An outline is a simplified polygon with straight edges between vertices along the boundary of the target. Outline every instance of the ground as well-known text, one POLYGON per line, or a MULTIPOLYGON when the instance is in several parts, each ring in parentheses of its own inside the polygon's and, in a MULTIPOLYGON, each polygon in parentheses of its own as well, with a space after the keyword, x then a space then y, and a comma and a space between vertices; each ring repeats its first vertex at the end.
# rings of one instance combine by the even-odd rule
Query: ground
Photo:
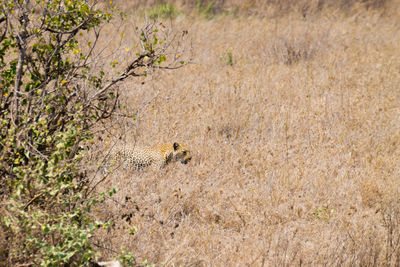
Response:
MULTIPOLYGON (((313 265, 377 265, 399 261, 398 238, 399 234, 400 114, 400 35, 398 18, 382 15, 381 10, 358 9, 348 12, 327 10, 304 17, 300 12, 271 18, 225 15, 211 19, 200 17, 178 17, 174 22, 174 30, 184 29, 189 31, 195 53, 192 64, 175 71, 158 72, 154 75, 126 83, 122 96, 123 104, 135 111, 140 107, 136 121, 129 127, 114 122, 114 134, 124 133, 122 143, 147 145, 179 139, 190 147, 193 157, 190 164, 169 166, 161 172, 129 173, 121 171, 107 178, 99 189, 118 188, 117 194, 101 206, 99 217, 116 221, 112 229, 101 232, 95 237, 103 247, 118 250, 122 245, 140 259, 162 265, 230 266, 313 265)), ((102 253, 107 260, 114 253, 103 248, 102 253)), ((104 151, 112 144, 102 143, 104 151)))

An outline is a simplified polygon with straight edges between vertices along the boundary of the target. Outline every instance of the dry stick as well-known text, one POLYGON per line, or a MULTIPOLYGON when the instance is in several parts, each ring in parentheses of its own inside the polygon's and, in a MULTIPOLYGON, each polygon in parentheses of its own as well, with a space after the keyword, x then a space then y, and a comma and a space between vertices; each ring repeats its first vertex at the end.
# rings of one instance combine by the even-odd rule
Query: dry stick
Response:
POLYGON ((107 248, 95 243, 92 244, 101 249, 109 250, 107 251, 114 253, 118 253, 118 252, 110 248, 107 248))
POLYGON ((35 196, 24 206, 23 210, 26 210, 28 206, 32 204, 35 200, 44 194, 44 192, 41 193, 35 196))
POLYGON ((100 34, 100 30, 96 31, 96 29, 94 29, 95 39, 92 46, 90 47, 89 51, 86 56, 82 64, 76 66, 69 71, 65 78, 66 82, 67 81, 71 80, 74 75, 76 75, 77 71, 82 68, 89 65, 91 62, 88 63, 90 57, 92 57, 94 48, 95 48, 99 39, 100 34))
MULTIPOLYGON (((171 208, 169 212, 168 216, 165 220, 167 224, 168 223, 172 220, 170 220, 173 215, 173 212, 178 205, 180 203, 176 202, 175 203, 171 208)), ((170 195, 171 190, 172 192, 172 187, 173 187, 184 179, 185 178, 182 178, 179 180, 171 186, 169 192, 165 195, 170 195)))
MULTIPOLYGON (((255 259, 251 261, 251 263, 247 265, 250 266, 254 266, 254 264, 262 255, 263 257, 263 252, 262 252, 260 253, 259 254, 259 255, 255 257, 255 259)), ((264 258, 263 259, 264 261, 264 258)))
POLYGON ((146 75, 144 74, 138 74, 134 72, 135 68, 143 67, 147 66, 143 63, 144 58, 147 57, 152 57, 153 55, 149 53, 145 54, 142 54, 132 62, 125 70, 122 74, 117 77, 113 79, 105 86, 100 90, 95 93, 95 94, 91 96, 91 99, 89 99, 88 103, 99 95, 103 94, 105 92, 114 85, 122 81, 131 76, 138 77, 146 75))
MULTIPOLYGON (((108 40, 107 42, 100 51, 97 52, 97 55, 93 56, 91 59, 91 61, 88 61, 88 64, 92 64, 94 63, 101 62, 105 59, 109 58, 115 54, 118 50, 120 47, 115 48, 113 51, 106 55, 102 55, 105 51, 110 45, 113 40, 113 38, 108 38, 108 40)), ((115 27, 115 31, 118 32, 122 26, 122 23, 115 27)), ((101 25, 98 29, 99 37, 102 30, 102 29, 104 26, 105 25, 101 25)))
POLYGON ((4 31, 0 38, 0 43, 3 41, 6 35, 7 31, 7 23, 8 25, 7 21, 7 17, 3 16, 5 17, 0 18, 0 24, 5 21, 6 22, 5 24, 4 31))
POLYGON ((14 88, 14 107, 11 111, 12 116, 14 117, 13 119, 13 123, 16 124, 18 123, 19 103, 19 95, 21 83, 22 75, 23 64, 25 59, 27 45, 26 43, 27 33, 26 28, 29 20, 28 19, 25 12, 24 12, 23 16, 19 19, 22 24, 23 28, 22 32, 16 33, 17 44, 18 42, 19 54, 18 61, 16 69, 16 76, 14 88), (15 112, 15 114, 13 114, 13 109, 15 112))
MULTIPOLYGON (((156 95, 154 97, 147 101, 143 103, 142 104, 136 111, 136 132, 134 136, 134 140, 136 144, 137 141, 137 138, 139 134, 140 119, 141 118, 137 115, 140 114, 143 108, 155 100, 159 96, 160 92, 159 90, 156 95)), ((131 128, 129 129, 132 129, 135 124, 132 124, 131 128)))
MULTIPOLYGON (((178 34, 171 35, 172 30, 172 26, 170 26, 170 30, 168 31, 161 31, 164 35, 165 40, 169 40, 168 41, 164 42, 163 46, 157 51, 156 55, 159 56, 163 54, 168 50, 167 49, 171 47, 171 46, 177 38, 178 34)), ((164 67, 160 66, 152 66, 153 68, 166 69, 177 69, 189 63, 177 65, 178 66, 172 66, 172 64, 179 60, 175 56, 174 59, 169 65, 164 67)), ((140 30, 144 33, 146 30, 146 39, 149 39, 149 34, 151 34, 153 29, 155 25, 155 23, 151 23, 153 24, 148 24, 145 28, 140 30)), ((140 41, 140 42, 143 52, 147 52, 143 45, 142 41, 140 41)), ((193 47, 192 40, 190 40, 190 51, 193 51, 193 47)), ((191 52, 190 55, 188 62, 192 61, 193 54, 191 52)), ((187 33, 186 31, 183 31, 181 38, 183 38, 187 33)), ((179 53, 182 54, 185 52, 185 48, 182 47, 182 49, 183 50, 179 53)), ((181 46, 178 40, 178 47, 181 47, 181 46)), ((170 53, 176 55, 175 51, 174 53, 170 53)), ((163 26, 162 23, 161 26, 163 26)), ((134 25, 131 26, 134 27, 134 25)))
MULTIPOLYGON (((178 66, 169 66, 163 67, 150 65, 145 63, 144 61, 147 57, 155 59, 159 58, 166 50, 172 43, 175 40, 176 36, 175 34, 172 39, 167 42, 166 46, 162 48, 156 52, 148 52, 140 55, 132 62, 128 66, 122 74, 117 77, 113 79, 104 87, 93 95, 88 102, 89 103, 94 99, 100 95, 119 82, 124 80, 129 77, 132 76, 136 77, 145 76, 145 74, 141 74, 135 73, 135 70, 141 67, 151 68, 168 69, 177 69, 183 67, 185 64, 178 66)), ((109 174, 108 174, 93 186, 93 187, 86 195, 91 193, 95 188, 107 178, 109 174)), ((102 162, 103 164, 110 154, 112 150, 118 141, 116 141, 109 150, 102 162)), ((142 32, 151 30, 155 24, 150 25, 149 23, 142 32)), ((123 137, 126 134, 121 134, 117 140, 123 137)), ((95 177, 99 170, 99 168, 94 175, 92 181, 93 181, 95 177)), ((135 124, 133 124, 129 130, 132 129, 135 124)), ((167 38, 170 35, 166 34, 167 38)), ((147 31, 146 34, 150 34, 147 31)), ((143 50, 144 48, 142 43, 143 50)), ((159 95, 158 95, 153 98, 155 98, 159 95)))
MULTIPOLYGON (((228 199, 230 203, 231 203, 235 210, 238 216, 239 217, 243 224, 243 226, 246 226, 246 222, 243 217, 236 205, 232 202, 231 198, 229 197, 228 199)), ((234 191, 232 192, 234 192, 237 197, 239 195, 234 191)))
POLYGON ((72 30, 63 32, 56 31, 47 27, 44 30, 55 33, 65 34, 69 34, 67 38, 63 41, 62 42, 58 42, 57 47, 52 53, 49 57, 47 63, 46 61, 46 66, 44 66, 45 71, 45 75, 44 76, 41 97, 41 102, 40 107, 38 114, 35 119, 35 121, 38 121, 41 116, 43 107, 44 105, 45 98, 45 94, 48 93, 46 89, 46 87, 49 81, 48 80, 49 77, 48 74, 50 70, 50 66, 54 56, 59 52, 61 48, 65 46, 79 31, 80 30, 93 18, 91 17, 90 17, 72 30))
MULTIPOLYGON (((176 249, 176 252, 171 255, 164 263, 163 266, 168 266, 168 263, 174 258, 177 253, 178 255, 179 249, 181 249, 183 247, 184 243, 183 241, 176 249)), ((196 229, 194 228, 196 227, 198 223, 197 222, 192 225, 192 229, 196 229)), ((190 232, 187 232, 183 240, 185 240, 188 235, 189 237, 190 232)))
MULTIPOLYGON (((116 141, 115 141, 104 157, 102 161, 102 165, 104 165, 104 164, 109 157, 113 148, 117 145, 118 141, 119 140, 136 125, 139 125, 137 124, 132 124, 132 126, 127 129, 129 130, 122 132, 124 133, 120 134, 116 141)), ((109 173, 107 173, 101 180, 97 182, 85 196, 87 196, 101 183, 109 176, 109 173)), ((148 101, 142 104, 142 106, 137 110, 137 114, 139 114, 140 110, 145 106, 150 103, 156 98, 158 97, 159 91, 158 94, 148 101)), ((98 174, 99 170, 98 168, 91 180, 92 182, 97 174, 98 174)), ((120 165, 116 167, 119 168, 120 166, 120 165)))

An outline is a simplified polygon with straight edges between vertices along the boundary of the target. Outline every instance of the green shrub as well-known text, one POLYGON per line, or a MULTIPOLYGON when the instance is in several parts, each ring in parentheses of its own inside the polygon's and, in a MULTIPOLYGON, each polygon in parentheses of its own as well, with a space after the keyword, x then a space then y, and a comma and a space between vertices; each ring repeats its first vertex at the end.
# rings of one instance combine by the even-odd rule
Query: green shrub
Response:
POLYGON ((171 19, 175 17, 181 13, 174 5, 167 3, 162 3, 153 8, 148 11, 148 17, 155 20, 156 19, 162 18, 163 19, 171 19))
POLYGON ((201 0, 197 0, 196 4, 197 10, 198 13, 208 19, 210 19, 214 17, 215 13, 215 0, 207 1, 201 0))
POLYGON ((233 66, 234 64, 233 54, 231 50, 226 50, 226 51, 221 58, 224 63, 229 66, 233 66))
MULTIPOLYGON (((112 79, 105 79, 105 70, 92 68, 95 46, 98 42, 102 25, 113 19, 111 3, 100 9, 89 0, 74 0, 32 1, 4 0, 0 6, 0 181, 1 209, 0 236, 5 237, 8 243, 2 243, 1 256, 7 258, 7 262, 12 265, 24 264, 29 265, 57 266, 65 264, 83 265, 95 260, 97 253, 90 239, 94 231, 101 227, 107 227, 108 223, 97 221, 91 213, 92 205, 105 200, 105 195, 95 195, 86 172, 87 167, 80 163, 86 152, 80 148, 95 136, 92 131, 101 121, 111 117, 117 105, 118 94, 116 85, 131 76, 144 76, 150 68, 164 68, 168 39, 157 37, 156 24, 146 26, 139 36, 142 47, 127 63, 125 69, 117 70, 112 79), (94 36, 91 42, 80 43, 79 35, 94 36)), ((119 67, 115 59, 111 64, 113 68, 119 67)), ((175 60, 171 64, 183 65, 175 60)))

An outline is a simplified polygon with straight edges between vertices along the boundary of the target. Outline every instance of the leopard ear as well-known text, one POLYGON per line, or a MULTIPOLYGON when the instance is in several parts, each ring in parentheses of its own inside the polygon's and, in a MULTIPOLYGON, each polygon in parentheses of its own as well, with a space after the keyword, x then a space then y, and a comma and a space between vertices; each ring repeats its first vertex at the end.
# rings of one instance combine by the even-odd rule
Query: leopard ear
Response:
POLYGON ((179 144, 175 142, 173 145, 173 147, 175 151, 179 149, 179 144))

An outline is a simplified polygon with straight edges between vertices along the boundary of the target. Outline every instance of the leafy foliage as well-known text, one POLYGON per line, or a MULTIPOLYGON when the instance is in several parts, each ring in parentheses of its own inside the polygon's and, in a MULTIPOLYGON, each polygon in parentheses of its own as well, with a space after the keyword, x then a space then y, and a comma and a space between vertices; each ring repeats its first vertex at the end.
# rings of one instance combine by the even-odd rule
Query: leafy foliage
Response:
MULTIPOLYGON (((180 66, 173 61, 166 65, 167 38, 159 39, 154 25, 141 31, 141 50, 134 55, 127 66, 110 79, 105 80, 105 71, 92 68, 95 48, 100 35, 101 25, 112 21, 114 8, 109 4, 102 8, 96 6, 96 2, 85 0, 22 1, 6 0, 0 4, 0 175, 1 211, 4 215, 1 221, 1 230, 7 239, 7 246, 3 252, 11 264, 29 264, 51 266, 74 263, 83 264, 90 262, 96 257, 96 252, 90 240, 93 232, 100 227, 107 227, 107 223, 100 222, 91 216, 91 206, 105 199, 104 195, 94 196, 84 167, 80 163, 85 154, 82 145, 93 138, 92 129, 101 121, 110 117, 116 109, 119 95, 116 85, 129 77, 146 75, 150 68, 175 68, 180 66), (94 36, 93 40, 84 46, 80 37, 84 34, 94 36)), ((118 61, 113 61, 111 67, 118 68, 118 61)))
POLYGON ((162 18, 164 19, 173 18, 180 14, 181 13, 174 5, 167 3, 162 3, 158 5, 149 10, 148 15, 150 19, 155 19, 162 18))
POLYGON ((197 0, 196 3, 197 10, 199 14, 204 16, 205 18, 210 19, 215 15, 215 0, 209 1, 197 0))
POLYGON ((223 62, 224 62, 229 66, 233 66, 234 64, 233 54, 231 50, 226 50, 226 51, 221 58, 223 62))

